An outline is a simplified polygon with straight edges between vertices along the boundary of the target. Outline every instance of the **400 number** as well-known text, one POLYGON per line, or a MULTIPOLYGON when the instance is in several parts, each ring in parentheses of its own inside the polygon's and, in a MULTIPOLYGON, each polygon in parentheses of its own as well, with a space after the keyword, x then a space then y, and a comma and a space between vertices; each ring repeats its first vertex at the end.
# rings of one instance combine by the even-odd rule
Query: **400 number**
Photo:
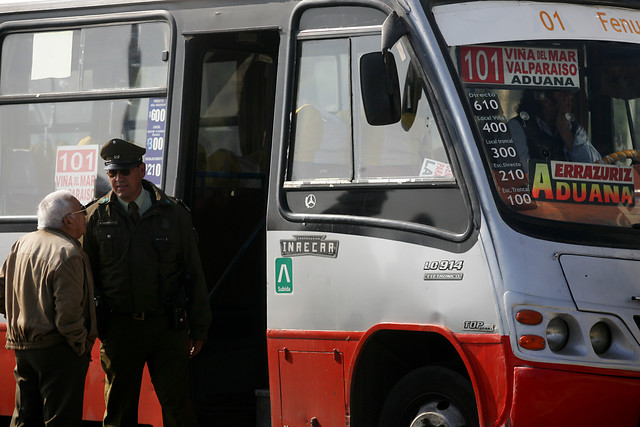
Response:
POLYGON ((483 131, 488 132, 494 133, 503 132, 507 132, 508 128, 506 124, 503 122, 488 122, 490 123, 485 123, 482 128, 483 131))

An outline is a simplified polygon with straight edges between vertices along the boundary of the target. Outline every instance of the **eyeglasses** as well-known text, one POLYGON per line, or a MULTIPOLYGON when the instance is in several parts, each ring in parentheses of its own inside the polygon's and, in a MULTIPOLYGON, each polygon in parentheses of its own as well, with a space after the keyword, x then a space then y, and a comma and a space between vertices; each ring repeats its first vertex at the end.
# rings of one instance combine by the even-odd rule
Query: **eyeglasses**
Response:
POLYGON ((64 216, 74 215, 78 213, 82 213, 85 216, 87 216, 86 208, 84 207, 81 209, 67 214, 64 216))
POLYGON ((128 176, 134 168, 128 168, 124 169, 106 170, 108 176, 111 178, 115 178, 118 174, 119 173, 123 176, 128 176))

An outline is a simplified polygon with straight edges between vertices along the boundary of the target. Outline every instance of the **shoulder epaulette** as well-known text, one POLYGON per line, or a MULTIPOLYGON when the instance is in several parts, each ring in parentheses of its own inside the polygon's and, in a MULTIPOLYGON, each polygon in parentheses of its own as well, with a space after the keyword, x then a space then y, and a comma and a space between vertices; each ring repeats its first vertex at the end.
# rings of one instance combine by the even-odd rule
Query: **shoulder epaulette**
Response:
POLYGON ((86 204, 84 206, 85 209, 89 207, 95 203, 99 200, 101 199, 99 198, 95 198, 86 204))
POLYGON ((177 204, 183 207, 184 208, 190 213, 190 209, 182 199, 178 198, 171 197, 172 200, 177 204))

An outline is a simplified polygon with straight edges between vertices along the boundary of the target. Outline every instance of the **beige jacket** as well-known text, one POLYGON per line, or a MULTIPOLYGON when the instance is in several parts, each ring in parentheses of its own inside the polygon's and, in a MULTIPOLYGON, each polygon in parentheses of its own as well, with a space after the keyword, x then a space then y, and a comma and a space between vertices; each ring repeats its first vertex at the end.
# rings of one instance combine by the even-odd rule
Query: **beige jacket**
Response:
POLYGON ((13 246, 0 271, 0 310, 7 319, 6 349, 23 350, 48 348, 65 340, 79 356, 90 351, 97 335, 95 312, 93 301, 93 282, 89 261, 79 242, 61 230, 53 229, 43 229, 22 236, 13 246))

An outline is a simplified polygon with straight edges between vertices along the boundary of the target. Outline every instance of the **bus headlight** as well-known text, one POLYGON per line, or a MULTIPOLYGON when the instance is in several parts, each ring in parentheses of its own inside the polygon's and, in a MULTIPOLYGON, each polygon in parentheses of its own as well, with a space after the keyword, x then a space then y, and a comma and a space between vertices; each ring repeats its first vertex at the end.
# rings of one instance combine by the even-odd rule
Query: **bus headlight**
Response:
POLYGON ((600 355, 601 354, 608 350, 611 344, 611 331, 605 322, 600 321, 594 324, 590 330, 589 335, 592 347, 596 354, 600 355))
POLYGON ((563 319, 559 317, 555 317, 548 323, 546 331, 546 337, 548 345, 551 350, 555 352, 559 351, 563 349, 567 343, 569 338, 569 329, 567 323, 563 319))

